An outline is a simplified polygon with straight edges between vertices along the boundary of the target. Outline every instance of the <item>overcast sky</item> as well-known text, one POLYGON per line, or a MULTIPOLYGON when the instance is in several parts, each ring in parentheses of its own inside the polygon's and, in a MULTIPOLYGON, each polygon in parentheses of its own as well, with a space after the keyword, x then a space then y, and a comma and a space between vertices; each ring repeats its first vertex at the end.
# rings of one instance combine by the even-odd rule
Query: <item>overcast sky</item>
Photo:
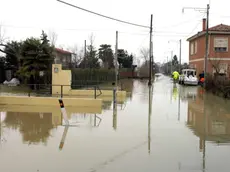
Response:
MULTIPOLYGON (((63 4, 55 0, 0 0, 0 21, 6 36, 10 39, 21 40, 31 36, 39 37, 42 29, 47 32, 53 31, 58 34, 57 43, 57 47, 61 46, 65 48, 73 47, 78 44, 79 50, 84 44, 84 40, 88 40, 90 34, 93 33, 95 37, 95 45, 98 49, 99 44, 111 44, 114 50, 115 42, 115 31, 119 30, 119 43, 118 48, 126 49, 129 53, 133 53, 139 57, 141 47, 149 48, 149 29, 138 27, 120 23, 88 13, 72 7, 63 4)), ((150 25, 150 15, 153 14, 153 26, 154 30, 153 37, 153 45, 155 61, 161 62, 165 61, 167 56, 171 56, 169 51, 173 50, 178 56, 179 49, 179 45, 176 41, 182 40, 182 62, 188 62, 188 44, 185 39, 201 30, 202 26, 202 19, 206 14, 192 10, 187 10, 182 14, 182 7, 200 7, 205 8, 209 0, 134 0, 66 0, 66 2, 109 16, 130 22, 148 26, 150 25), (169 39, 172 42, 168 43, 169 39)), ((210 7, 210 27, 221 23, 230 24, 230 14, 229 10, 230 0, 211 0, 210 7)))

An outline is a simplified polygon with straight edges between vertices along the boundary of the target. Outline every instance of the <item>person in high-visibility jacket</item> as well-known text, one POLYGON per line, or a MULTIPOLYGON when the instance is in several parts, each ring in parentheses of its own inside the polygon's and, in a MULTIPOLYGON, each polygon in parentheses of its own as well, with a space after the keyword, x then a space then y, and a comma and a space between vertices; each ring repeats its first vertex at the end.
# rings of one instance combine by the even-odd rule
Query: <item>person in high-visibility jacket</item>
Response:
POLYGON ((174 82, 178 81, 179 79, 180 74, 176 71, 174 71, 173 74, 173 78, 174 82))

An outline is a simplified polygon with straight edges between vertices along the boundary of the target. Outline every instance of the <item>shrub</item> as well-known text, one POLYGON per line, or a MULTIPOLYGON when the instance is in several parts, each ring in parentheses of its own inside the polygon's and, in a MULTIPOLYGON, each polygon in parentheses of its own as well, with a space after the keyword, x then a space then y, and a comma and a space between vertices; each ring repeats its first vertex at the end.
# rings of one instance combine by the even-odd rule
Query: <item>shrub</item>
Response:
POLYGON ((230 81, 226 76, 222 75, 216 75, 214 76, 209 74, 208 76, 207 74, 206 82, 207 80, 205 89, 208 91, 210 91, 215 94, 223 93, 224 92, 226 87, 229 86, 230 86, 230 81))

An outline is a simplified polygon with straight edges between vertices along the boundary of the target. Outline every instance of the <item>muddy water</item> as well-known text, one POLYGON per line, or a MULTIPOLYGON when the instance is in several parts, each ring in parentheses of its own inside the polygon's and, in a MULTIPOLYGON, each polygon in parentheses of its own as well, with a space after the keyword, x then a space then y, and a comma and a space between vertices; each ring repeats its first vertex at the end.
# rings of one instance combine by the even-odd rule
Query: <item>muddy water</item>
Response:
POLYGON ((132 93, 126 102, 117 106, 117 113, 114 113, 111 102, 106 105, 101 114, 97 113, 97 109, 67 109, 69 120, 70 118, 70 126, 66 127, 59 110, 50 108, 44 109, 40 108, 20 107, 0 107, 1 111, 1 133, 0 156, 0 171, 9 172, 62 172, 66 171, 71 172, 130 172, 150 171, 173 172, 181 171, 186 172, 203 171, 214 172, 218 171, 227 172, 230 166, 228 162, 230 158, 230 103, 218 97, 203 93, 198 87, 194 87, 174 86, 167 77, 160 77, 155 81, 153 87, 149 90, 146 81, 137 81, 127 84, 131 87, 132 93))

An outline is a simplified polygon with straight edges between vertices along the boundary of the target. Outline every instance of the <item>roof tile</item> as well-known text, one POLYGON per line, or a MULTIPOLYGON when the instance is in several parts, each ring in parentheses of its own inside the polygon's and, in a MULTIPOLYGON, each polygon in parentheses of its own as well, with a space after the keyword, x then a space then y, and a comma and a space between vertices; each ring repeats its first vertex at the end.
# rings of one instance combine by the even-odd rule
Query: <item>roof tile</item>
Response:
POLYGON ((230 26, 228 25, 223 24, 219 24, 219 25, 209 28, 210 31, 219 31, 226 32, 230 32, 230 26))
POLYGON ((59 48, 55 48, 56 51, 60 53, 67 54, 73 54, 70 52, 59 48))

